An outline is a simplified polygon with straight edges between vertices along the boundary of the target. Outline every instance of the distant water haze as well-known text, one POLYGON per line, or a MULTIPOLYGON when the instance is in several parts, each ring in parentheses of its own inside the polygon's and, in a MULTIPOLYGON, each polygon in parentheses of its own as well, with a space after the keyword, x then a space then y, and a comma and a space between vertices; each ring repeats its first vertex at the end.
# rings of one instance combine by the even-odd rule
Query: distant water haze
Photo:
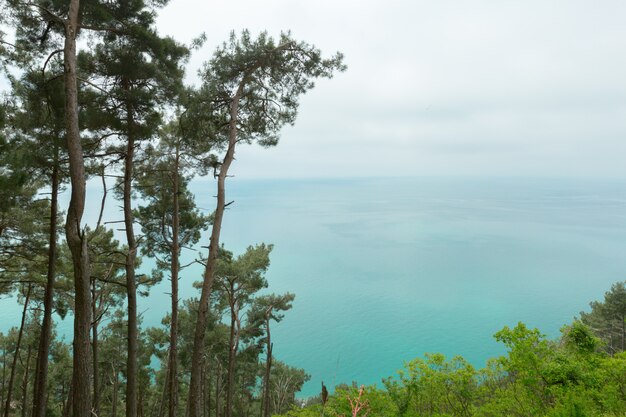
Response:
MULTIPOLYGON (((406 361, 429 352, 441 352, 449 356, 462 355, 479 368, 488 359, 505 351, 491 336, 502 327, 522 321, 555 338, 561 326, 568 323, 593 300, 600 299, 612 283, 626 278, 626 182, 606 179, 434 178, 289 180, 231 180, 227 199, 235 202, 227 209, 221 242, 238 255, 249 245, 262 242, 275 244, 267 277, 271 292, 295 292, 294 307, 272 331, 276 359, 304 369, 313 376, 302 392, 303 397, 318 394, 321 379, 330 387, 339 383, 379 383, 382 377, 392 376, 406 361)), ((143 326, 158 326, 169 308, 169 281, 165 280, 138 304, 143 315, 143 326)), ((210 212, 214 205, 214 183, 202 180, 192 183, 198 205, 210 212)), ((13 298, 0 301, 0 331, 18 323, 20 310, 13 298)), ((199 295, 191 283, 201 278, 201 267, 193 266, 181 273, 181 298, 199 295)), ((100 191, 95 182, 89 191, 90 214, 96 222, 100 191)), ((69 341, 72 324, 69 319, 59 323, 59 330, 69 341)), ((116 220, 116 204, 107 205, 107 218, 116 220)), ((142 268, 152 268, 148 260, 142 268)))

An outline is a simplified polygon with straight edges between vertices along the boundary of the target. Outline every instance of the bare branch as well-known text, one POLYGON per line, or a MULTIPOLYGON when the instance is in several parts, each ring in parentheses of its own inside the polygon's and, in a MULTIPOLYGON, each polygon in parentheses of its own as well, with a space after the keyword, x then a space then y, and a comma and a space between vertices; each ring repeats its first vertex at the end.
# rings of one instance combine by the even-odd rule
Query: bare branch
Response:
POLYGON ((50 54, 45 61, 42 70, 42 75, 44 75, 44 80, 45 78, 45 73, 46 67, 51 58, 55 55, 63 52, 63 49, 58 49, 50 53, 50 54))

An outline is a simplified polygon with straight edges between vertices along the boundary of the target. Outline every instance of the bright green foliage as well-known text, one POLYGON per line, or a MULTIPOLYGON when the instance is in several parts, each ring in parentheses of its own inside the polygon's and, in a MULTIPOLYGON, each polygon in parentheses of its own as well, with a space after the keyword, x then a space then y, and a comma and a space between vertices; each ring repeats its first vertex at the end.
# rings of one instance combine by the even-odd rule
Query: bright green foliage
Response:
POLYGON ((626 353, 623 352, 611 357, 606 358, 600 362, 598 370, 601 385, 598 390, 596 399, 601 405, 604 410, 609 410, 617 415, 626 415, 626 353))
POLYGON ((568 348, 572 350, 573 352, 583 354, 591 354, 597 352, 602 346, 602 341, 595 335, 591 329, 579 320, 575 320, 572 324, 561 329, 563 336, 563 340, 568 348))
POLYGON ((590 303, 592 311, 588 313, 584 312, 580 312, 581 321, 591 328, 605 343, 605 350, 611 354, 624 351, 626 350, 626 282, 618 282, 613 284, 610 290, 605 293, 604 302, 596 301, 590 303))
POLYGON ((354 412, 357 412, 357 417, 361 417, 366 415, 374 415, 384 417, 390 417, 398 415, 393 403, 390 399, 388 394, 374 386, 363 387, 359 388, 353 382, 352 386, 342 386, 337 388, 335 394, 330 397, 325 407, 327 409, 328 415, 343 416, 347 417, 352 416, 354 412), (357 411, 355 406, 357 402, 364 408, 357 411))
POLYGON ((472 403, 477 394, 478 387, 476 370, 462 358, 457 356, 447 362, 443 354, 426 354, 426 360, 417 358, 407 363, 404 369, 398 372, 398 379, 387 378, 383 381, 398 411, 402 415, 413 413, 432 415, 443 415, 448 414, 462 416, 471 416, 472 403))
MULTIPOLYGON (((408 362, 395 378, 383 379, 384 389, 369 386, 364 392, 364 399, 368 401, 371 416, 435 417, 492 417, 509 416, 532 417, 579 417, 622 416, 626 411, 626 355, 621 354, 610 357, 601 351, 601 343, 589 328, 578 320, 563 328, 560 342, 549 341, 536 329, 531 329, 521 323, 512 328, 506 327, 494 335, 507 349, 507 354, 490 361, 485 369, 476 370, 459 356, 447 361, 442 354, 427 354, 424 359, 418 358, 408 362)), ((349 398, 355 398, 356 386, 337 389, 329 398, 324 411, 325 416, 350 416, 349 398)), ((295 408, 283 416, 298 417, 322 414, 321 404, 314 404, 300 410, 295 408)))

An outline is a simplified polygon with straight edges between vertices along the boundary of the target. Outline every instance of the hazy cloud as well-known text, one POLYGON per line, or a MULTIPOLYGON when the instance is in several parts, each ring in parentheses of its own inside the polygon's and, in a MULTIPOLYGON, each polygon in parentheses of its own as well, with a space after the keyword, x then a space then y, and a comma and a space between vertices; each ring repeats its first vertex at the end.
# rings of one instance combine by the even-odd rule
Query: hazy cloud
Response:
POLYGON ((159 30, 187 43, 203 31, 209 37, 205 47, 194 55, 190 63, 189 82, 197 82, 196 70, 210 57, 215 46, 226 40, 231 30, 267 31, 275 35, 289 28, 295 37, 314 44, 329 55, 339 50, 345 54, 348 71, 330 80, 323 80, 303 99, 296 126, 284 128, 280 145, 276 149, 242 148, 233 172, 240 177, 423 175, 585 175, 626 176, 623 160, 626 149, 626 3, 615 0, 601 2, 538 0, 520 2, 500 1, 437 1, 393 0, 389 1, 219 0, 208 2, 172 0, 159 17, 159 30))

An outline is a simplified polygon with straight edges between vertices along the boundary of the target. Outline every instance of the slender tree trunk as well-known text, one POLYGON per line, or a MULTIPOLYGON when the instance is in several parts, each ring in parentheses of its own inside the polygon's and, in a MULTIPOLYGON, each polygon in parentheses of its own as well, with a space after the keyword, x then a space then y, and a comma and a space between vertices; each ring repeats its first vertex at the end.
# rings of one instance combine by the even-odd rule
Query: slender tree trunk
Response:
POLYGON ((4 399, 6 384, 6 368, 7 352, 6 348, 3 348, 2 361, 3 361, 2 370, 2 378, 0 390, 0 404, 5 404, 4 399))
MULTIPOLYGON (((233 401, 233 404, 239 404, 239 407, 241 411, 238 413, 241 415, 242 411, 245 416, 247 416, 250 409, 250 403, 247 401, 244 402, 244 392, 245 388, 241 385, 239 385, 239 398, 235 399, 235 401, 233 401)), ((233 397, 234 399, 234 394, 233 397)))
POLYGON ((622 351, 623 353, 626 349, 626 317, 622 316, 622 351))
POLYGON ((65 393, 66 386, 66 382, 63 380, 61 384, 61 404, 59 405, 61 414, 62 416, 66 406, 66 399, 65 401, 66 395, 66 391, 65 393))
POLYGON ((171 273, 171 315, 170 338, 169 373, 169 417, 176 417, 178 402, 177 351, 178 315, 178 291, 179 269, 179 254, 180 252, 179 243, 179 145, 177 142, 176 150, 174 171, 172 173, 173 188, 172 229, 171 273))
POLYGON ((58 157, 59 149, 58 144, 55 148, 54 164, 51 179, 51 196, 50 219, 49 241, 48 258, 47 279, 44 296, 44 307, 38 351, 34 386, 33 417, 45 417, 46 413, 47 399, 47 383, 48 359, 51 340, 53 297, 56 274, 57 221, 58 209, 58 199, 59 177, 58 157))
POLYGON ((216 376, 215 397, 215 415, 216 417, 220 417, 219 401, 220 397, 220 391, 221 371, 221 366, 220 368, 218 364, 218 373, 216 376))
POLYGON ((112 397, 111 416, 113 417, 117 417, 117 407, 118 399, 117 401, 118 391, 118 373, 117 369, 113 366, 113 393, 112 397))
POLYGON ((86 187, 83 154, 79 130, 76 61, 76 37, 78 28, 79 0, 70 0, 68 18, 65 24, 64 66, 65 80, 65 112, 66 130, 71 186, 71 197, 66 219, 66 239, 72 255, 74 274, 75 297, 73 355, 73 417, 88 417, 91 412, 90 373, 90 341, 89 332, 91 325, 91 304, 89 259, 87 241, 81 231, 81 225, 85 202, 86 187))
MULTIPOLYGON (((131 193, 135 144, 133 112, 131 105, 127 102, 126 109, 127 135, 127 146, 125 159, 123 199, 125 229, 128 247, 128 251, 125 264, 127 283, 128 321, 128 346, 127 369, 126 402, 126 417, 137 417, 137 362, 138 340, 137 308, 135 272, 137 249, 133 226, 133 219, 131 193)), ((127 92, 130 88, 128 80, 123 79, 122 86, 127 92)))
POLYGON ((234 379, 235 363, 238 344, 238 330, 236 327, 238 320, 235 304, 231 304, 230 308, 231 310, 231 319, 229 343, 229 352, 227 374, 226 400, 225 409, 225 417, 232 417, 232 402, 234 390, 234 379))
POLYGON ((93 409, 96 416, 99 416, 100 393, 99 382, 99 371, 98 328, 99 320, 97 317, 97 307, 96 280, 92 279, 92 314, 93 318, 92 333, 92 351, 93 373, 93 409))
POLYGON ((234 159, 237 136, 237 121, 239 102, 243 92, 245 77, 239 87, 231 103, 229 127, 229 142, 227 151, 222 163, 217 182, 217 202, 211 234, 209 248, 209 252, 206 262, 195 330, 191 364, 191 373, 188 402, 190 417, 201 417, 200 391, 200 371, 203 365, 204 343, 207 316, 209 305, 209 298, 211 293, 219 247, 219 241, 225 205, 225 181, 230 166, 234 159))
POLYGON ((144 417, 144 410, 143 406, 144 394, 144 389, 145 388, 141 387, 138 392, 138 400, 137 413, 138 417, 144 417))
MULTIPOLYGON (((164 414, 164 408, 168 390, 169 388, 169 379, 171 374, 168 369, 165 376, 165 380, 163 384, 163 388, 158 410, 158 417, 162 417, 164 414)), ((169 363, 169 359, 168 357, 168 361, 169 363)))
MULTIPOLYGON (((93 319, 92 332, 92 352, 93 374, 93 410, 95 415, 99 417, 100 411, 100 384, 99 349, 98 328, 101 317, 98 317, 98 302, 97 281, 95 277, 92 280, 92 315, 93 319)), ((101 178, 103 191, 103 195, 101 200, 99 216, 96 225, 96 231, 100 226, 102 221, 107 195, 107 189, 104 163, 101 166, 101 178)), ((101 289, 100 304, 100 308, 102 308, 102 291, 101 289)))
POLYGON ((263 412, 263 417, 269 417, 270 403, 269 399, 270 387, 270 375, 272 363, 272 355, 273 345, 270 338, 270 332, 269 319, 266 319, 267 347, 266 370, 265 369, 264 386, 263 403, 264 407, 263 412))
POLYGON ((65 402, 62 414, 63 417, 70 417, 73 409, 74 393, 73 383, 71 380, 69 388, 65 402))
POLYGON ((28 403, 27 399, 28 395, 28 385, 30 369, 30 361, 32 354, 32 350, 31 346, 28 346, 27 356, 26 363, 24 367, 24 373, 22 385, 22 402, 21 417, 26 417, 27 413, 28 403))
POLYGON ((203 367, 201 375, 201 395, 202 413, 202 417, 205 417, 206 413, 205 411, 206 401, 206 369, 207 368, 203 367))
POLYGON ((31 294, 32 284, 28 284, 27 291, 25 297, 24 305, 18 337, 12 363, 9 379, 6 397, 4 413, 4 417, 8 417, 12 398, 12 393, 17 363, 18 358, 22 340, 25 323, 30 296, 31 294))
POLYGON ((207 401, 206 405, 207 417, 211 417, 211 398, 212 394, 211 377, 211 366, 207 371, 208 377, 206 391, 207 401))

